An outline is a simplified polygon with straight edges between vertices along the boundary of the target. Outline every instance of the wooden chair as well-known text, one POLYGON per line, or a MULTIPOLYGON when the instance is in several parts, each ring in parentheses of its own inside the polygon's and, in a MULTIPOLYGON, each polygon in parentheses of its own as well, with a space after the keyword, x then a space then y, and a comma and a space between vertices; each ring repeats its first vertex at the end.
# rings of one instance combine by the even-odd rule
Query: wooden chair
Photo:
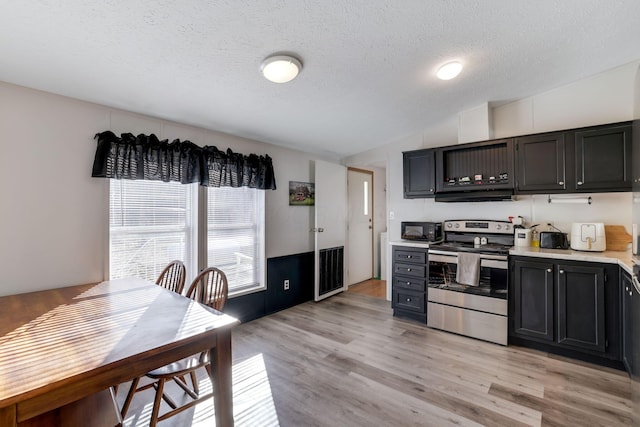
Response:
MULTIPOLYGON (((182 295, 186 278, 186 268, 182 261, 174 260, 169 263, 163 270, 158 277, 155 283, 164 288, 182 295)), ((112 386, 113 393, 117 394, 120 385, 112 386)))
MULTIPOLYGON (((157 422, 161 421, 192 407, 205 400, 213 398, 213 393, 201 394, 199 388, 196 373, 197 369, 204 367, 211 379, 211 370, 209 352, 205 351, 197 355, 192 356, 148 372, 146 376, 155 381, 138 388, 140 378, 134 379, 128 393, 121 412, 123 420, 130 405, 134 394, 139 391, 153 387, 156 391, 151 417, 150 426, 156 426, 157 422), (193 400, 180 406, 164 391, 165 383, 172 380, 193 400), (160 416, 159 411, 163 399, 172 409, 168 412, 160 416), (187 383, 186 376, 190 377, 191 386, 187 383)), ((220 311, 222 310, 226 302, 228 294, 228 282, 224 272, 213 266, 202 271, 194 280, 187 291, 186 296, 200 303, 220 311)))
POLYGON ((186 269, 184 265, 181 261, 176 260, 169 263, 160 274, 156 280, 156 284, 179 294, 182 294, 186 278, 186 269))

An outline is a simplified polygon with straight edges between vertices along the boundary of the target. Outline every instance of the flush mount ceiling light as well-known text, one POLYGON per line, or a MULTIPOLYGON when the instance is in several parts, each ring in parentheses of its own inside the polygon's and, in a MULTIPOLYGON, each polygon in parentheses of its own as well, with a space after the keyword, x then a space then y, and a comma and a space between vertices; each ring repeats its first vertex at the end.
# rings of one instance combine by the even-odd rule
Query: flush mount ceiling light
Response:
POLYGON ((266 58, 261 64, 260 69, 265 78, 276 83, 285 83, 291 81, 298 75, 302 68, 302 64, 297 58, 286 55, 277 55, 266 58))
POLYGON ((461 72, 463 67, 461 63, 457 61, 452 61, 441 66, 438 70, 436 74, 439 79, 444 80, 449 80, 455 78, 461 72))

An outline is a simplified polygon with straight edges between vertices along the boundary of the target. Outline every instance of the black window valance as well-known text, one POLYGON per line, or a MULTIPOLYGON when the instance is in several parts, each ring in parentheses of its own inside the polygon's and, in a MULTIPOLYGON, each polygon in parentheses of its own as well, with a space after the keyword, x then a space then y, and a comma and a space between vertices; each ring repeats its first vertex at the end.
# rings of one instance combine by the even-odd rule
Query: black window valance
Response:
POLYGON ((230 148, 225 152, 211 146, 200 147, 189 141, 181 141, 177 139, 171 142, 159 140, 155 134, 147 135, 142 134, 135 136, 130 133, 124 133, 119 137, 109 130, 96 134, 97 147, 91 176, 105 178, 172 181, 188 184, 197 182, 201 185, 213 187, 245 187, 276 190, 276 182, 271 158, 267 155, 245 154, 234 153, 230 148))

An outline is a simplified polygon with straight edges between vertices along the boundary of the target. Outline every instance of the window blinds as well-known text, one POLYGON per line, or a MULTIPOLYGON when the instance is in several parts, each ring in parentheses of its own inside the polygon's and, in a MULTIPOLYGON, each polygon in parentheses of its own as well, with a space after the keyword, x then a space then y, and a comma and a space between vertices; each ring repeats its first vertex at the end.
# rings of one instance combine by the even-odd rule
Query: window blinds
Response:
POLYGON ((236 293, 262 286, 264 271, 264 192, 254 188, 208 187, 207 192, 207 265, 217 267, 223 270, 227 276, 229 284, 229 293, 236 293))
POLYGON ((112 279, 134 276, 155 281, 164 267, 172 260, 182 260, 188 268, 195 265, 195 242, 194 207, 197 184, 186 185, 156 181, 110 180, 109 222, 110 226, 110 275, 112 279))

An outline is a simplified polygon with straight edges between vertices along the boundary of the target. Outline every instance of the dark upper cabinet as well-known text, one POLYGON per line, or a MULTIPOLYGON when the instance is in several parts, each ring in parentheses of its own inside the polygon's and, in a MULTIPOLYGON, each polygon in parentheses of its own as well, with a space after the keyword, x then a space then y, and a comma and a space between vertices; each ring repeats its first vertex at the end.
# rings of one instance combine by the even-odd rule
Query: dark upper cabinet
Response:
POLYGON ((412 151, 403 153, 403 164, 404 198, 421 198, 433 196, 435 194, 436 164, 436 157, 435 150, 430 149, 412 151))
POLYGON ((513 332, 516 336, 533 337, 548 341, 554 341, 554 264, 550 262, 515 261, 513 271, 514 277, 511 295, 512 310, 513 332))
POLYGON ((442 147, 437 150, 436 191, 441 193, 480 190, 514 189, 514 160, 513 139, 502 139, 454 146, 442 147))
POLYGON ((522 192, 561 192, 567 190, 567 165, 566 135, 563 131, 538 135, 534 135, 516 138, 517 178, 517 191, 522 192))
POLYGON ((632 127, 631 123, 608 125, 582 129, 575 131, 575 191, 630 191, 632 187, 632 127))
POLYGON ((509 313, 510 325, 510 336, 523 342, 535 342, 542 343, 550 349, 554 348, 570 350, 576 354, 582 354, 620 361, 621 332, 619 267, 616 265, 585 262, 575 262, 525 257, 515 257, 511 260, 510 299, 509 313))
POLYGON ((431 198, 438 193, 467 193, 471 191, 486 190, 508 190, 523 194, 567 193, 629 191, 640 188, 640 149, 632 150, 633 143, 640 146, 640 134, 632 141, 634 125, 636 134, 640 133, 640 121, 616 123, 570 130, 488 141, 404 152, 403 159, 404 198, 431 198))
POLYGON ((557 269, 558 280, 557 287, 557 341, 559 345, 575 348, 591 350, 604 353, 606 348, 605 315, 605 271, 603 267, 565 264, 558 264, 557 269))

